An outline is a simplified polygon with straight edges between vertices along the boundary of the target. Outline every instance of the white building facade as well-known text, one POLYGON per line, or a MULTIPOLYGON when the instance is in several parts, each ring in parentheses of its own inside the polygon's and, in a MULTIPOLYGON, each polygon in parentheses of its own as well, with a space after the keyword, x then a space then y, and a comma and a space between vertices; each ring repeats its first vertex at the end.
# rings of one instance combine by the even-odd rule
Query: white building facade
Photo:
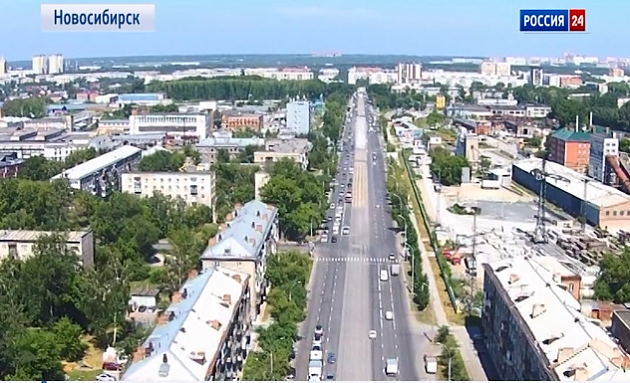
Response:
POLYGON ((296 135, 305 135, 310 132, 311 118, 311 106, 309 101, 293 101, 287 104, 286 123, 288 128, 295 131, 296 135))
POLYGON ((144 197, 150 197, 156 192, 174 198, 180 198, 189 205, 204 205, 214 208, 216 180, 214 172, 185 172, 180 173, 172 172, 131 172, 122 174, 121 179, 121 190, 124 192, 144 197))
POLYGON ((204 114, 171 113, 173 114, 133 114, 129 116, 129 134, 133 135, 147 133, 163 132, 170 136, 181 137, 197 137, 199 141, 207 138, 212 127, 212 120, 211 116, 204 114))
POLYGON ((618 156, 619 152, 619 142, 617 138, 613 138, 606 134, 596 133, 591 135, 591 139, 589 157, 589 162, 588 175, 600 182, 604 183, 606 178, 606 156, 611 155, 618 156))

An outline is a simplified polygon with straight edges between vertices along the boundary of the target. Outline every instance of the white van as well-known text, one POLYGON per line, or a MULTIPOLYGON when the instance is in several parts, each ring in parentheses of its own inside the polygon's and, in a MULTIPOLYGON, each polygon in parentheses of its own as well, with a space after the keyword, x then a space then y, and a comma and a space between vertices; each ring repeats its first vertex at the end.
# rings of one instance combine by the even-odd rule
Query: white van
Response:
POLYGON ((381 269, 380 272, 380 282, 381 280, 383 282, 388 281, 389 274, 387 270, 388 269, 381 269))

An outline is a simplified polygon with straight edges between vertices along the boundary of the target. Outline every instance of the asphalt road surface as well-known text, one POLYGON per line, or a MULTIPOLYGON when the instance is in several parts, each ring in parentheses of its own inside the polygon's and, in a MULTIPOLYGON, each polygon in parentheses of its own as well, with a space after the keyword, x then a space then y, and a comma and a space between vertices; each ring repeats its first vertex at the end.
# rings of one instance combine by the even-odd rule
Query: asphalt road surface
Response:
MULTIPOLYGON (((417 380, 414 365, 414 350, 412 349, 403 279, 403 275, 391 277, 389 253, 396 253, 395 234, 390 231, 391 221, 385 200, 385 163, 378 130, 372 133, 368 131, 365 100, 359 95, 350 125, 342 135, 347 141, 341 154, 338 180, 340 184, 352 183, 353 204, 344 204, 344 212, 341 226, 350 226, 350 236, 337 235, 338 242, 317 244, 315 252, 315 268, 307 317, 302 329, 303 339, 299 342, 296 362, 297 380, 307 380, 309 353, 315 328, 318 324, 324 327, 324 354, 335 353, 337 357, 336 364, 324 363, 324 377, 330 373, 337 380, 352 381, 417 380), (400 371, 397 377, 387 378, 384 373, 385 361, 390 358, 398 358, 400 371), (388 281, 379 281, 380 270, 388 270, 388 281), (393 311, 393 320, 385 320, 386 311, 393 311), (372 329, 377 332, 376 338, 372 340, 367 336, 372 329), (350 153, 354 143, 354 156, 350 153), (377 153, 374 161, 371 153, 377 153), (350 175, 351 167, 354 174, 350 175)), ((330 198, 337 206, 338 199, 346 190, 338 186, 330 198)), ((335 216, 334 209, 329 215, 335 216)))

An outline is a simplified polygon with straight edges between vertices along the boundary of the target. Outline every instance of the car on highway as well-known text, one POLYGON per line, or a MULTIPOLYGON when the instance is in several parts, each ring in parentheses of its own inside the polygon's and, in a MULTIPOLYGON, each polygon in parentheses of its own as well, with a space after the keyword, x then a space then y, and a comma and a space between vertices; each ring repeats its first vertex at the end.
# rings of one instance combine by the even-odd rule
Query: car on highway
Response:
POLYGON ((329 352, 327 356, 327 363, 330 364, 335 364, 336 362, 336 355, 334 353, 330 352, 329 352))
POLYGON ((331 239, 331 243, 337 243, 337 236, 334 235, 331 239))
POLYGON ((342 235, 349 235, 350 231, 350 227, 348 226, 344 226, 342 229, 342 235))
POLYGON ((335 209, 335 203, 331 203, 329 208, 331 209, 335 209))
POLYGON ((393 261, 396 260, 396 255, 394 253, 390 253, 388 257, 390 261, 391 260, 393 261))
POLYGON ((321 237, 320 242, 322 243, 326 243, 328 242, 328 238, 327 234, 323 234, 321 237))
POLYGON ((380 272, 380 281, 383 282, 388 281, 389 274, 387 270, 388 269, 381 269, 380 272))
POLYGON ((330 373, 329 372, 326 376, 326 380, 329 381, 334 381, 335 379, 335 378, 334 374, 330 373))
POLYGON ((368 334, 369 339, 373 339, 372 340, 376 338, 377 336, 377 334, 375 330, 370 330, 368 334))
POLYGON ((323 336, 324 332, 323 326, 321 324, 317 324, 315 328, 314 333, 317 336, 323 336))
POLYGON ((385 314, 385 319, 388 320, 393 320, 393 312, 391 311, 386 311, 385 314))

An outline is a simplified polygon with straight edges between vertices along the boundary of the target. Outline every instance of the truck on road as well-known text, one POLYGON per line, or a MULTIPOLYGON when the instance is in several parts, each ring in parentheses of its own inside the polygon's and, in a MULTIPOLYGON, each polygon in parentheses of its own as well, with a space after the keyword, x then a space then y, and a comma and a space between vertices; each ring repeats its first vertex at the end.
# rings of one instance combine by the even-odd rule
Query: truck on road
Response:
POLYGON ((314 380, 321 380, 322 375, 323 371, 323 361, 319 360, 311 360, 309 363, 308 373, 309 375, 307 380, 311 381, 314 380))
POLYGON ((430 356, 425 354, 424 356, 425 366, 425 371, 429 374, 436 374, 437 372, 438 365, 437 364, 437 358, 434 356, 430 356))
POLYGON ((400 264, 392 264, 391 267, 391 275, 394 276, 398 276, 400 273, 400 264))
POLYGON ((399 371, 398 358, 391 358, 386 360, 385 373, 388 376, 395 376, 397 375, 399 371))

